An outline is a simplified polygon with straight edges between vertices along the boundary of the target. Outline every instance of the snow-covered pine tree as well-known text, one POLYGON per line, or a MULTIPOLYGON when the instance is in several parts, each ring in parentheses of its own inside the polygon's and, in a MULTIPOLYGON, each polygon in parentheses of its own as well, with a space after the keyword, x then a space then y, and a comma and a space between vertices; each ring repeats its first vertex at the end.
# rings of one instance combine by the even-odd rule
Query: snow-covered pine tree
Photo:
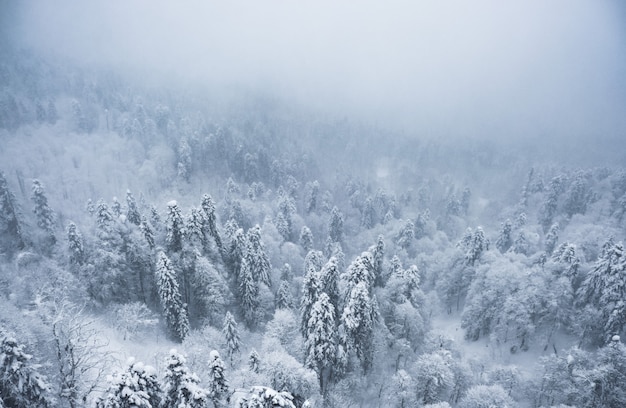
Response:
POLYGON ((275 309, 292 309, 294 306, 294 300, 291 291, 290 284, 285 280, 281 280, 280 284, 275 296, 275 309))
POLYGON ((108 378, 109 384, 104 396, 98 399, 96 403, 96 408, 158 408, 161 404, 162 394, 162 390, 157 378, 155 369, 140 362, 135 362, 134 359, 130 359, 127 369, 121 372, 117 372, 108 378))
POLYGON ((343 238, 344 219, 342 214, 336 206, 332 208, 329 224, 329 236, 332 242, 342 242, 343 238))
POLYGON ((160 251, 157 256, 156 271, 156 276, 157 288, 167 326, 171 336, 178 341, 182 341, 187 335, 189 330, 189 326, 186 307, 182 302, 175 271, 171 262, 164 252, 160 251))
POLYGON ((200 381, 195 373, 191 373, 186 365, 186 359, 174 349, 172 349, 166 361, 166 371, 164 381, 164 392, 163 407, 190 408, 205 408, 209 399, 209 392, 200 387, 200 381))
POLYGON ((185 234, 185 227, 180 208, 175 200, 168 202, 167 207, 168 207, 166 221, 166 248, 170 253, 179 252, 182 250, 183 244, 183 238, 185 234))
POLYGON ((415 226, 411 220, 407 220, 397 235, 395 240, 397 245, 402 248, 406 250, 410 247, 414 239, 414 232, 415 226))
POLYGON ((222 241, 217 228, 217 224, 216 211, 215 204, 212 198, 209 194, 204 194, 202 197, 201 207, 203 212, 203 219, 204 221, 203 230, 207 233, 213 238, 221 254, 224 248, 223 247, 222 241))
POLYGON ((227 350, 231 364, 235 355, 240 352, 240 340, 237 322, 235 320, 233 316, 230 312, 226 312, 224 320, 222 333, 223 333, 226 343, 227 350))
POLYGON ((559 235, 559 222, 552 224, 549 230, 545 237, 545 241, 544 245, 545 251, 548 256, 552 254, 555 248, 558 241, 559 235))
POLYGON ((604 246, 601 255, 579 288, 579 302, 593 304, 601 311, 602 317, 603 330, 605 335, 605 342, 609 342, 612 336, 620 334, 626 326, 626 259, 622 242, 615 243, 610 239, 604 246))
POLYGON ((126 194, 127 212, 127 220, 131 223, 138 226, 141 222, 141 216, 138 209, 135 198, 130 190, 127 190, 126 194))
POLYGON ((32 356, 24 352, 24 346, 17 343, 15 339, 7 336, 3 336, 0 346, 0 406, 20 408, 43 407, 50 407, 54 406, 54 402, 50 395, 51 388, 46 379, 38 373, 39 366, 30 362, 32 356))
POLYGON ((98 232, 97 233, 98 237, 103 240, 107 240, 111 238, 111 234, 113 233, 114 219, 113 215, 110 210, 108 206, 104 200, 100 199, 97 203, 96 208, 96 223, 98 232))
POLYGON ((470 241, 466 251, 465 258, 467 265, 474 265, 476 261, 480 258, 483 252, 489 250, 489 241, 486 237, 482 228, 479 225, 471 236, 471 241, 470 241))
POLYGON ((84 260, 84 249, 82 235, 78 231, 75 223, 70 221, 67 227, 67 233, 69 256, 69 260, 71 265, 78 266, 83 264, 84 260))
POLYGON ((371 252, 365 251, 352 262, 349 266, 346 273, 346 279, 348 283, 348 290, 351 290, 352 288, 360 283, 365 283, 366 288, 368 289, 368 293, 371 293, 375 280, 373 260, 371 252))
POLYGON ((299 238, 299 242, 302 247, 306 253, 307 253, 313 249, 313 236, 311 231, 309 227, 306 226, 302 226, 299 238))
POLYGON ((247 258, 243 258, 241 265, 241 269, 239 279, 239 294, 240 302, 245 322, 248 327, 253 327, 257 322, 259 315, 258 316, 259 300, 259 290, 258 281, 254 279, 252 269, 249 264, 247 258))
POLYGON ((332 256, 328 261, 321 269, 319 273, 319 290, 327 295, 336 312, 339 311, 340 294, 339 287, 339 277, 340 273, 339 268, 339 263, 336 257, 332 256))
POLYGON ((310 317, 307 324, 307 334, 305 338, 305 362, 307 367, 311 368, 317 373, 320 386, 321 395, 326 395, 327 385, 330 378, 331 378, 332 368, 335 363, 337 340, 336 315, 336 311, 327 294, 322 292, 311 308, 310 317))
POLYGON ((202 213, 196 208, 192 207, 189 214, 186 218, 185 229, 185 238, 192 246, 197 248, 198 250, 202 250, 203 248, 207 248, 207 244, 205 236, 203 230, 203 226, 204 222, 202 213))
POLYGON ((191 150, 187 140, 184 136, 179 142, 178 151, 178 163, 177 167, 178 171, 178 175, 180 179, 186 182, 189 182, 191 174, 192 168, 191 150))
POLYGON ((250 371, 254 373, 258 373, 260 368, 260 357, 257 351, 253 348, 250 353, 249 355, 248 362, 248 367, 250 371))
POLYGON ((318 181, 316 180, 311 183, 307 183, 306 207, 307 214, 309 214, 317 209, 318 205, 319 191, 320 186, 318 181))
POLYGON ((208 386, 209 396, 215 408, 224 407, 228 405, 227 401, 229 392, 228 382, 225 376, 225 368, 224 363, 220 357, 219 353, 215 350, 212 350, 209 354, 209 367, 208 376, 209 384, 208 386))
POLYGON ((111 211, 114 216, 116 219, 120 217, 121 214, 122 216, 122 207, 117 197, 114 196, 112 200, 111 211))
POLYGON ((32 186, 32 193, 31 198, 34 204, 33 212, 35 213, 37 221, 37 225, 46 233, 47 239, 50 244, 56 243, 55 229, 56 223, 56 218, 55 214, 48 204, 48 200, 43 186, 38 179, 33 179, 32 186))
POLYGON ((227 224, 235 229, 230 239, 230 242, 228 248, 228 261, 231 271, 233 281, 238 285, 240 281, 242 262, 246 252, 247 244, 246 237, 242 228, 237 228, 236 223, 229 221, 227 224))
POLYGON ((357 356, 361 362, 364 371, 366 372, 371 368, 373 361, 374 348, 373 335, 374 325, 378 317, 378 308, 375 298, 371 298, 369 292, 366 281, 361 281, 350 289, 347 301, 343 311, 342 318, 346 333, 346 339, 349 347, 355 350, 357 356))
POLYGON ((382 234, 378 236, 376 245, 369 248, 368 252, 372 253, 375 279, 374 284, 377 287, 383 287, 385 282, 383 267, 385 246, 384 239, 382 234))
POLYGON ((300 330, 304 338, 306 338, 308 331, 308 324, 313 306, 319 295, 321 282, 320 281, 319 271, 314 267, 309 267, 305 274, 302 285, 302 294, 300 304, 300 311, 301 315, 300 326, 300 330))
POLYGON ((258 224, 247 232, 247 245, 244 255, 247 265, 250 269, 254 281, 263 283, 269 287, 271 287, 271 280, 270 275, 271 271, 271 267, 269 259, 265 251, 265 248, 261 240, 261 230, 258 224))
POLYGON ((512 235, 511 237, 512 231, 512 223, 510 219, 506 219, 502 224, 501 222, 501 228, 497 239, 495 245, 498 250, 502 253, 506 253, 513 244, 512 235))
POLYGON ((373 199, 369 196, 365 201, 361 215, 360 225, 367 229, 371 229, 375 225, 376 219, 376 214, 374 208, 373 199))
POLYGON ((154 250, 155 246, 155 239, 153 227, 150 224, 145 216, 141 216, 141 221, 139 227, 142 234, 150 250, 154 250))

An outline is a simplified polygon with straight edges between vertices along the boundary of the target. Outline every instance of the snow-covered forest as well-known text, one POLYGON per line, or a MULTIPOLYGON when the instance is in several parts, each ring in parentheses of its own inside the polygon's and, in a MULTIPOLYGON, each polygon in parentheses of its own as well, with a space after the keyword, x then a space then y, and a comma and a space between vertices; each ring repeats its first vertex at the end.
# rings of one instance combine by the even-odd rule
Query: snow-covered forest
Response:
MULTIPOLYGON (((484 126, 456 117, 471 130, 433 120, 421 128, 387 115, 373 117, 258 88, 216 85, 191 76, 160 80, 136 67, 130 70, 50 49, 43 50, 18 36, 4 15, 0 49, 0 407, 431 407, 626 407, 626 159, 626 123, 609 115, 581 127, 580 133, 561 123, 597 119, 596 108, 578 102, 575 113, 551 109, 539 119, 527 110, 519 127, 527 134, 510 137, 499 132, 516 127, 484 126)), ((625 102, 623 80, 601 99, 625 102)), ((1 7, 12 16, 24 13, 4 0, 1 7)))

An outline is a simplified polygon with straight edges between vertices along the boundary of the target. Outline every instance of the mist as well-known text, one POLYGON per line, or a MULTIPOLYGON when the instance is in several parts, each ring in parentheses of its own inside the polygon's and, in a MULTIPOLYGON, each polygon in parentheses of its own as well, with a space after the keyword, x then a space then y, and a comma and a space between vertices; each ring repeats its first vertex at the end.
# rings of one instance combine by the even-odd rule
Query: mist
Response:
POLYGON ((418 136, 473 137, 496 140, 545 138, 590 140, 623 138, 626 124, 623 113, 626 109, 626 35, 624 7, 612 1, 535 1, 515 2, 481 1, 361 2, 322 2, 252 1, 216 2, 190 1, 182 4, 163 1, 89 2, 65 1, 23 1, 15 10, 13 38, 19 44, 89 64, 137 74, 161 83, 182 80, 205 84, 217 89, 232 86, 264 93, 335 114, 365 119, 418 136))

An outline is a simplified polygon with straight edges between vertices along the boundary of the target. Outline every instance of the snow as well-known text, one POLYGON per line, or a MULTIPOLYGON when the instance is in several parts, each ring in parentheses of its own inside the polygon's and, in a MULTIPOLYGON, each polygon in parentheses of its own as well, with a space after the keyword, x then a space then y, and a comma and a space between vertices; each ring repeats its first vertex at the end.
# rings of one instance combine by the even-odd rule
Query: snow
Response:
POLYGON ((172 207, 173 207, 177 206, 177 202, 176 200, 172 200, 167 203, 167 206, 171 208, 172 207))

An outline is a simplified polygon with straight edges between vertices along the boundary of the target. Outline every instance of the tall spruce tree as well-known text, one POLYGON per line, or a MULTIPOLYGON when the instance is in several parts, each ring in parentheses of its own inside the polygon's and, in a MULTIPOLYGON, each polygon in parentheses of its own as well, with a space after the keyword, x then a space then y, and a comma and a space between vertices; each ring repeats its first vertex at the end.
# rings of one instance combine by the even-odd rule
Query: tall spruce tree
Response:
POLYGON ((164 252, 160 251, 157 256, 156 273, 157 288, 167 326, 171 336, 178 341, 182 341, 187 335, 189 330, 189 326, 186 308, 182 301, 176 277, 176 273, 171 262, 164 252))
POLYGON ((226 346, 229 357, 232 365, 234 355, 240 352, 240 340, 237 322, 235 320, 233 316, 230 312, 226 312, 224 320, 222 332, 224 336, 226 342, 226 346))
POLYGON ((56 223, 56 218, 55 214, 48 204, 48 200, 43 187, 39 180, 35 179, 34 178, 32 186, 32 193, 31 198, 34 204, 33 210, 36 216, 37 224, 45 233, 50 244, 56 243, 55 229, 56 223))

